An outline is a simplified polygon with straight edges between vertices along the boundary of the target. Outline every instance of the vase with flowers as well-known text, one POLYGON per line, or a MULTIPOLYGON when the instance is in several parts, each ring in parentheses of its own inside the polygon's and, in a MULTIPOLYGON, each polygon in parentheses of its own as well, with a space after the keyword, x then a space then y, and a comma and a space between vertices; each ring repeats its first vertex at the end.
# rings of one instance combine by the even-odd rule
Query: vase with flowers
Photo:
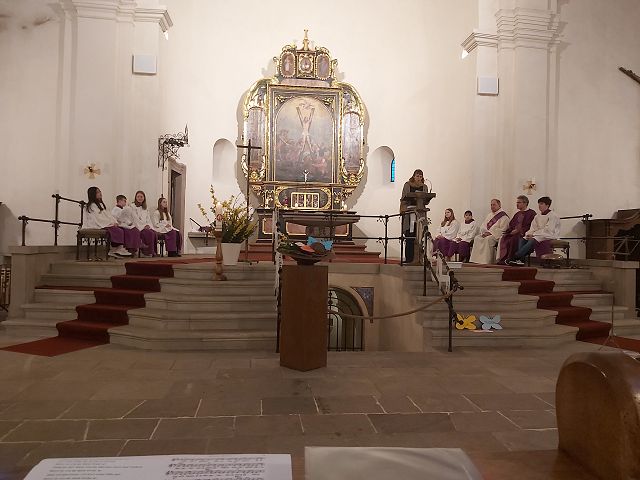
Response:
POLYGON ((223 256, 223 265, 233 265, 237 264, 238 259, 243 242, 249 239, 254 232, 258 223, 252 220, 253 214, 253 208, 247 209, 246 203, 233 195, 227 200, 222 201, 216 197, 213 187, 210 187, 210 194, 212 203, 207 209, 202 204, 198 204, 199 209, 206 220, 213 230, 215 222, 210 219, 209 214, 213 214, 214 219, 220 215, 222 219, 222 240, 221 244, 223 256), (216 206, 218 206, 218 212, 216 212, 216 206))

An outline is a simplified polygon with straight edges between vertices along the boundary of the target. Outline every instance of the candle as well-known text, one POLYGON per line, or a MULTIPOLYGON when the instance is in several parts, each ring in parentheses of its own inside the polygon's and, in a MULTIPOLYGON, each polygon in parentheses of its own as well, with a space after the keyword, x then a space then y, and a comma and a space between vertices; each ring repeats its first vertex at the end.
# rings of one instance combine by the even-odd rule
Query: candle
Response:
POLYGON ((215 206, 215 218, 216 216, 215 225, 215 230, 217 231, 221 231, 222 229, 222 221, 223 217, 222 212, 222 206, 220 202, 217 202, 215 206))

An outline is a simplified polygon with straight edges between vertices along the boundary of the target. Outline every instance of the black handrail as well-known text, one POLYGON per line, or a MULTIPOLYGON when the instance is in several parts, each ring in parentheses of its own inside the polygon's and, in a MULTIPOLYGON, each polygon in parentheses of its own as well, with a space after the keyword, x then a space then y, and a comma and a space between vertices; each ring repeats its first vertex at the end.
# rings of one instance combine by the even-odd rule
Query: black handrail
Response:
POLYGON ((56 193, 51 196, 55 199, 55 219, 42 219, 29 217, 25 215, 18 216, 18 220, 22 221, 21 232, 21 245, 26 246, 26 227, 29 222, 51 223, 54 229, 54 245, 57 246, 58 244, 59 229, 60 225, 73 225, 79 228, 82 226, 84 217, 84 209, 86 202, 82 200, 76 200, 64 197, 56 193), (65 201, 78 204, 80 207, 80 222, 68 222, 59 220, 59 207, 60 201, 65 201))

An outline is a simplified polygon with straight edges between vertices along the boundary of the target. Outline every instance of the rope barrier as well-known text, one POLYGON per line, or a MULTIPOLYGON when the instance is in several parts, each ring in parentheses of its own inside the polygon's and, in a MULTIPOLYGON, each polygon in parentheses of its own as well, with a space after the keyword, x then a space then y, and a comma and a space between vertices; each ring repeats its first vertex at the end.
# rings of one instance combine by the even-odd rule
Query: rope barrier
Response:
POLYGON ((370 316, 356 315, 348 314, 337 311, 328 311, 327 313, 330 315, 339 315, 340 317, 355 318, 359 318, 369 320, 379 320, 386 319, 395 318, 412 314, 426 309, 435 304, 452 296, 454 292, 450 292, 449 294, 443 295, 432 301, 420 307, 405 312, 394 314, 382 316, 370 316))

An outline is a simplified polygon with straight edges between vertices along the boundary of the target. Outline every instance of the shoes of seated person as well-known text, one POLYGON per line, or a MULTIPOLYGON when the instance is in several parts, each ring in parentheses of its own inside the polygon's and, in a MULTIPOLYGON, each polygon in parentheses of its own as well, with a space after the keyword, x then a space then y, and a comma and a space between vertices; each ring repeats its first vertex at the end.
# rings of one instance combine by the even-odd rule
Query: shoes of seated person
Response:
POLYGON ((121 257, 120 255, 115 248, 111 248, 108 253, 108 256, 116 258, 120 258, 121 257))
POLYGON ((142 258, 150 258, 154 255, 150 254, 142 253, 141 251, 140 256, 142 258))
POLYGON ((520 260, 510 260, 506 263, 511 266, 524 266, 524 262, 520 260))
POLYGON ((181 255, 177 252, 168 252, 168 257, 181 257, 181 255))
POLYGON ((115 253, 119 255, 120 256, 130 256, 132 255, 122 244, 115 249, 115 253))

